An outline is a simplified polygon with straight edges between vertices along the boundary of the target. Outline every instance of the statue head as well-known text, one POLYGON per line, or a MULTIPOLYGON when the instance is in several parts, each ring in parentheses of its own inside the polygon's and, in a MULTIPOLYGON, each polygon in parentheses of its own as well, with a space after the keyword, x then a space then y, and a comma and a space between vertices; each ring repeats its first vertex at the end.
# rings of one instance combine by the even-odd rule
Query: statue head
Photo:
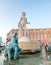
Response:
POLYGON ((13 33, 13 37, 14 37, 18 34, 16 33, 17 32, 13 33))
POLYGON ((25 17, 26 13, 24 12, 22 12, 22 16, 25 17))

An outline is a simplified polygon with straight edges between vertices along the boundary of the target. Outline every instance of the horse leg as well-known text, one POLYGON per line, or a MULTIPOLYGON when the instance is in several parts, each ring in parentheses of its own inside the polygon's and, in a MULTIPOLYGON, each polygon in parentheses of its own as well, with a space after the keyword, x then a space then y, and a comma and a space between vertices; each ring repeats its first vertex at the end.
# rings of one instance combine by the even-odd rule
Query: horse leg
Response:
POLYGON ((8 49, 8 54, 9 64, 11 60, 11 51, 12 50, 8 49))
POLYGON ((18 52, 18 48, 16 46, 15 48, 14 51, 15 49, 14 54, 14 58, 15 60, 18 56, 17 57, 18 52))

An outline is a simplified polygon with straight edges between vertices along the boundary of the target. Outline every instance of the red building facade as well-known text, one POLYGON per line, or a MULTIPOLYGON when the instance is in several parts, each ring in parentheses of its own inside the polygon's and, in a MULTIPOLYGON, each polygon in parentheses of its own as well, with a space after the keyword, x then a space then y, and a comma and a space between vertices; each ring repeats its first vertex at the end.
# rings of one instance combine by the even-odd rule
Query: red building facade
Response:
MULTIPOLYGON (((21 35, 26 36, 28 37, 30 41, 35 41, 40 40, 42 42, 40 43, 45 43, 46 44, 51 43, 51 28, 46 29, 48 28, 44 29, 29 29, 23 30, 26 32, 21 35)), ((17 29, 12 29, 7 35, 7 42, 10 41, 12 36, 14 32, 17 32, 18 34, 19 30, 17 29)))

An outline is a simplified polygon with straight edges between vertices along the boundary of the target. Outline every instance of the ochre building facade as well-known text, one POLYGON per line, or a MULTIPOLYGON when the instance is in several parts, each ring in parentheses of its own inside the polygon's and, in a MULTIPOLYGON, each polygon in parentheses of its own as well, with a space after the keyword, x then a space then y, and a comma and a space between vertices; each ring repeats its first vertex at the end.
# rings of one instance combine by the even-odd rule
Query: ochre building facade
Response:
MULTIPOLYGON (((44 44, 48 44, 51 43, 51 28, 46 29, 48 28, 44 29, 30 29, 22 30, 26 33, 22 33, 22 36, 24 36, 28 37, 30 41, 36 41, 40 40, 40 42, 44 44)), ((14 32, 17 32, 18 35, 19 30, 17 29, 12 29, 7 35, 7 40, 6 38, 7 41, 5 42, 9 42, 10 41, 12 36, 14 32)))

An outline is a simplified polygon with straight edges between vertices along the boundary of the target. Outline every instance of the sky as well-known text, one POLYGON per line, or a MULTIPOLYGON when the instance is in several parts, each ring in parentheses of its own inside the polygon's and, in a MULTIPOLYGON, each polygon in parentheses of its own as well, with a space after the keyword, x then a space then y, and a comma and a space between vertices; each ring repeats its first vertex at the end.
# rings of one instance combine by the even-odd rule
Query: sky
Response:
POLYGON ((18 23, 21 16, 21 13, 24 12, 26 13, 26 17, 28 22, 30 22, 30 24, 26 26, 29 28, 51 28, 51 0, 0 0, 0 35, 3 39, 4 43, 6 40, 6 36, 8 32, 12 29, 14 29, 18 28, 18 23))

